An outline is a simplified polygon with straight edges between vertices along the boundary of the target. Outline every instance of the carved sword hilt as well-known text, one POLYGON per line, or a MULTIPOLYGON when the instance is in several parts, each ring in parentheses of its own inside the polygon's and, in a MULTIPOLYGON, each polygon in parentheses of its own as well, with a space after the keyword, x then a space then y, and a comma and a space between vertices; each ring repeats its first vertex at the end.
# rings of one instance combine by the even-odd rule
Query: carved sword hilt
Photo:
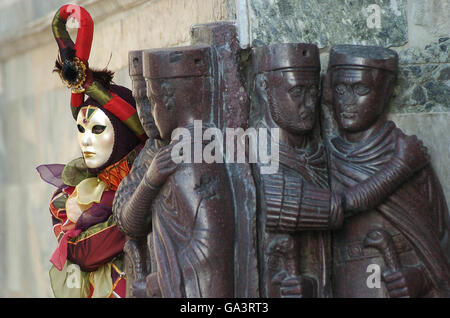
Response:
POLYGON ((391 235, 386 231, 381 229, 377 229, 372 231, 367 234, 364 243, 364 247, 372 247, 378 249, 381 253, 389 270, 393 271, 397 271, 401 268, 401 264, 397 253, 395 249, 394 243, 391 235))

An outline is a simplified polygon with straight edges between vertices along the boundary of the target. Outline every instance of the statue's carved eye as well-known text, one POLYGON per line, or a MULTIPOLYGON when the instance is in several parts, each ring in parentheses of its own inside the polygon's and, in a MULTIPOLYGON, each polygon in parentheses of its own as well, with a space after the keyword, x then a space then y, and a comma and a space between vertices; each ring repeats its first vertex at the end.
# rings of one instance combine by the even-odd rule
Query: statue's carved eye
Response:
POLYGON ((84 133, 85 131, 84 127, 79 124, 77 124, 77 128, 80 133, 84 133))
POLYGON ((317 96, 319 91, 318 92, 318 88, 315 86, 311 86, 309 90, 311 96, 317 96))
POLYGON ((361 83, 357 83, 353 88, 354 93, 360 96, 363 96, 369 93, 370 91, 370 89, 365 85, 361 83))
POLYGON ((175 92, 174 88, 171 84, 166 82, 167 83, 163 83, 161 87, 162 93, 165 96, 169 97, 173 97, 175 92))
POLYGON ((341 84, 338 84, 335 88, 336 93, 340 95, 343 95, 344 94, 346 89, 345 90, 345 85, 341 84))
POLYGON ((100 125, 95 125, 92 129, 92 133, 97 134, 101 134, 106 128, 106 126, 100 125))
POLYGON ((296 86, 294 87, 289 90, 289 94, 294 97, 299 97, 303 96, 304 90, 305 89, 301 86, 296 86))

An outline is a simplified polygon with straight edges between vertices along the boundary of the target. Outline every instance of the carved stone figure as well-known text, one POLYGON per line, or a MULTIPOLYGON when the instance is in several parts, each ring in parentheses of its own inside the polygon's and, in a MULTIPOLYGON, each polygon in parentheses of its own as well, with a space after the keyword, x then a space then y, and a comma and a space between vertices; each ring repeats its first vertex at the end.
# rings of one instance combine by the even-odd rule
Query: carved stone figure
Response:
MULTIPOLYGON (((234 209, 231 201, 232 195, 224 164, 182 163, 177 166, 172 150, 177 143, 172 139, 172 133, 175 128, 185 128, 193 133, 194 120, 202 121, 205 129, 211 121, 211 99, 213 88, 211 75, 211 47, 200 46, 144 51, 144 75, 147 81, 147 88, 153 104, 152 112, 162 140, 171 144, 160 149, 151 163, 144 178, 132 196, 130 213, 118 215, 120 227, 135 236, 144 236, 152 228, 149 244, 153 267, 146 280, 148 295, 167 297, 232 297, 234 290, 234 209)), ((190 147, 194 146, 195 141, 182 141, 190 147)))
POLYGON ((255 128, 279 128, 279 170, 272 174, 261 174, 261 164, 253 165, 258 191, 258 237, 260 284, 261 297, 330 297, 329 283, 330 251, 329 233, 324 230, 340 227, 343 220, 341 196, 332 194, 328 189, 328 177, 325 150, 315 130, 319 98, 320 76, 320 60, 317 45, 297 43, 295 44, 280 44, 253 49, 253 61, 254 87, 251 120, 255 128))
MULTIPOLYGON (((192 44, 210 45, 213 49, 213 62, 212 75, 215 80, 214 86, 213 105, 214 113, 213 122, 225 135, 228 128, 246 130, 248 126, 248 97, 244 87, 244 83, 241 79, 241 53, 236 26, 234 22, 222 22, 209 23, 196 25, 191 28, 192 44)), ((250 165, 247 161, 243 163, 224 163, 229 176, 233 197, 229 199, 233 201, 235 213, 235 265, 235 273, 234 277, 235 287, 235 298, 253 298, 258 297, 258 278, 256 248, 256 235, 254 235, 254 225, 256 217, 256 189, 250 165)))
MULTIPOLYGON (((151 105, 147 95, 145 79, 143 75, 142 58, 142 50, 129 51, 129 73, 132 80, 132 88, 133 96, 136 102, 136 107, 139 118, 146 133, 149 137, 140 153, 135 160, 128 176, 124 178, 117 189, 113 204, 113 213, 116 217, 123 214, 132 214, 133 207, 130 203, 130 199, 143 179, 153 159, 157 152, 164 144, 160 139, 151 111, 151 105)), ((147 241, 147 236, 152 229, 148 228, 146 233, 139 236, 120 227, 120 221, 118 221, 119 227, 128 236, 124 248, 124 259, 125 271, 127 279, 127 297, 146 297, 146 276, 150 273, 151 263, 147 241)))
POLYGON ((386 120, 385 109, 391 97, 397 74, 398 58, 395 51, 378 47, 342 45, 331 48, 329 68, 325 84, 325 96, 331 100, 339 134, 329 142, 329 161, 332 191, 344 194, 346 214, 343 228, 333 232, 333 291, 335 297, 430 297, 449 296, 448 211, 439 181, 428 161, 425 150, 415 136, 406 136, 391 122, 386 120), (381 266, 384 284, 379 288, 367 285, 369 267, 373 264, 381 266))

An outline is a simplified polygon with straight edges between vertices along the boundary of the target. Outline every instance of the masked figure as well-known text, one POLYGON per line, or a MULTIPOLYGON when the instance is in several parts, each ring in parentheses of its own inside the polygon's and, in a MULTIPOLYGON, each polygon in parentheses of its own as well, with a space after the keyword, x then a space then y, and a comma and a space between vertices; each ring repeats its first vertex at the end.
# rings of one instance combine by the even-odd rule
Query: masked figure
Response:
POLYGON ((66 5, 56 12, 53 22, 53 32, 60 49, 60 57, 56 64, 56 70, 68 87, 72 89, 71 105, 72 113, 76 121, 77 133, 82 156, 64 165, 42 165, 37 168, 42 178, 58 188, 51 199, 50 206, 54 232, 59 242, 58 246, 51 259, 53 265, 50 271, 51 286, 56 297, 125 297, 125 279, 123 269, 122 252, 126 237, 118 229, 112 215, 112 205, 115 193, 120 182, 128 173, 145 140, 146 136, 138 119, 131 91, 124 87, 111 84, 113 73, 106 70, 98 71, 89 69, 88 64, 93 28, 92 20, 88 12, 80 6, 66 5), (80 24, 76 45, 72 42, 65 28, 65 23, 72 13, 80 24), (84 94, 90 96, 85 101, 84 94))
POLYGON ((342 229, 334 231, 333 238, 334 263, 333 288, 336 297, 431 297, 448 296, 450 271, 448 255, 448 210, 439 181, 415 136, 406 136, 391 122, 386 120, 384 110, 391 97, 397 73, 398 59, 396 52, 385 48, 343 45, 332 48, 326 85, 331 99, 339 133, 329 144, 331 185, 334 192, 346 193, 345 204, 350 207, 342 229), (378 286, 367 283, 374 265, 381 269, 384 283, 378 286))

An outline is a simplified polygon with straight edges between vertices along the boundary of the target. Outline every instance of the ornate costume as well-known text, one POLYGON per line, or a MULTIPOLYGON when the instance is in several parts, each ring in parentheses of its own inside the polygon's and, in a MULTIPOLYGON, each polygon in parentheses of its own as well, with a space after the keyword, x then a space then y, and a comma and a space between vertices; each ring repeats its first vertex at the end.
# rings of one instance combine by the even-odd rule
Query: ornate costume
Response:
POLYGON ((77 121, 78 139, 83 155, 65 165, 41 165, 37 169, 44 181, 54 185, 58 188, 52 197, 50 205, 54 231, 59 243, 50 260, 53 265, 50 271, 51 286, 56 297, 125 297, 125 279, 123 269, 122 252, 126 236, 118 230, 112 215, 112 205, 116 189, 123 178, 127 176, 133 163, 139 152, 146 137, 136 114, 135 102, 129 89, 111 84, 113 73, 107 70, 99 71, 92 70, 87 66, 92 39, 93 23, 89 14, 84 8, 74 5, 67 5, 60 8, 55 15, 52 26, 54 35, 60 50, 60 58, 56 63, 56 70, 67 85, 72 90, 71 103, 72 114, 77 121), (72 43, 64 24, 71 15, 80 23, 76 44, 72 43), (88 99, 84 100, 84 94, 89 95, 88 99))
POLYGON ((58 187, 53 195, 50 204, 54 233, 59 242, 58 246, 51 259, 53 265, 50 271, 51 282, 53 291, 56 297, 125 297, 125 280, 121 255, 125 240, 125 236, 117 228, 112 216, 112 205, 117 185, 128 172, 138 152, 136 148, 120 161, 108 167, 97 174, 90 173, 82 158, 75 159, 66 165, 42 165, 37 168, 43 180, 58 187), (71 220, 68 211, 79 209, 83 212, 76 222, 71 220))

